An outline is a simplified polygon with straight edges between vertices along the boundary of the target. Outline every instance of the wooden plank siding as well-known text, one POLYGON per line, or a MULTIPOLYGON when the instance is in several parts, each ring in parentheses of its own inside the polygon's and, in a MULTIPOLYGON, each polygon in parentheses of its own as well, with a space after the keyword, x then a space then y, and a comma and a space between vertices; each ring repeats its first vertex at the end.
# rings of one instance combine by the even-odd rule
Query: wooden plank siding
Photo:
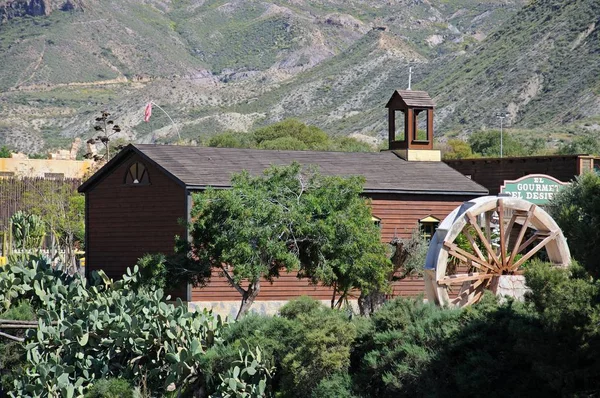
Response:
POLYGON ((515 180, 521 177, 531 174, 546 174, 564 182, 568 182, 574 179, 580 172, 580 158, 576 155, 570 156, 557 156, 535 157, 475 159, 445 160, 444 162, 456 170, 488 189, 490 195, 497 195, 505 180, 515 180))
POLYGON ((369 195, 371 198, 373 215, 381 219, 382 242, 389 242, 396 236, 403 238, 409 238, 413 230, 417 227, 420 220, 430 215, 442 221, 449 213, 464 202, 474 198, 474 197, 431 195, 414 195, 375 194, 369 195))
MULTIPOLYGON (((373 215, 381 219, 382 235, 382 242, 390 242, 396 234, 403 238, 407 238, 411 235, 413 228, 417 227, 419 220, 431 215, 441 220, 455 208, 473 197, 463 197, 434 195, 418 195, 370 194, 373 215)), ((331 289, 320 285, 315 286, 305 279, 297 279, 296 272, 284 273, 272 283, 265 280, 261 280, 261 290, 256 301, 281 301, 305 295, 321 300, 330 300, 333 293, 331 289)), ((213 301, 240 301, 240 295, 234 288, 229 285, 225 277, 221 276, 215 270, 207 286, 192 288, 191 296, 192 302, 213 301)), ((395 282, 393 286, 393 296, 415 296, 424 293, 424 282, 422 278, 408 278, 404 280, 395 282)))
MULTIPOLYGON (((99 183, 86 193, 86 227, 87 231, 86 246, 86 272, 101 269, 111 278, 120 278, 128 267, 132 267, 145 253, 173 253, 176 235, 185 236, 186 230, 178 221, 186 218, 187 198, 185 188, 166 176, 161 170, 144 161, 150 179, 150 185, 124 185, 126 171, 133 162, 142 160, 133 153, 99 183)), ((169 293, 185 299, 187 288, 183 287, 169 293)))

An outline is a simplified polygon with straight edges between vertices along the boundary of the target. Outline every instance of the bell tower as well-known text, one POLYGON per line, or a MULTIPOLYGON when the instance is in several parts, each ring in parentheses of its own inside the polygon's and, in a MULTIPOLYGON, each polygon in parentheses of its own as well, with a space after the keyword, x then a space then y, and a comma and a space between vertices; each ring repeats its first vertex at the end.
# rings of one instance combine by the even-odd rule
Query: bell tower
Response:
POLYGON ((399 156, 408 161, 441 161, 441 151, 433 149, 433 117, 434 103, 428 94, 424 91, 396 90, 387 104, 389 125, 389 150, 393 151, 399 156), (397 128, 397 122, 404 120, 404 128, 397 128))

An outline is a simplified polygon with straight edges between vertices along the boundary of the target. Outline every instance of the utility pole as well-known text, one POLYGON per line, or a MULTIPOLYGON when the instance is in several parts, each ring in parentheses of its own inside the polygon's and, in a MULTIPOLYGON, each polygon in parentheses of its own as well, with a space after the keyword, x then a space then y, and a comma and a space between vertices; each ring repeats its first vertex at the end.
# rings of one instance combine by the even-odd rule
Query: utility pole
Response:
POLYGON ((503 156, 503 120, 505 119, 506 115, 504 112, 498 112, 496 115, 496 117, 500 119, 500 158, 504 157, 503 156))

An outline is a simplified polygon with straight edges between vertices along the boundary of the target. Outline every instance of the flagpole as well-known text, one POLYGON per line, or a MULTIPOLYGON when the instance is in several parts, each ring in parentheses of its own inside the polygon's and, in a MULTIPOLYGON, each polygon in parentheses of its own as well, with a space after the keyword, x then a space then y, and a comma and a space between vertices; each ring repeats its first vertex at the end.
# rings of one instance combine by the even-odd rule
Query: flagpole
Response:
POLYGON ((176 129, 178 136, 179 141, 181 141, 181 137, 179 128, 177 126, 173 120, 167 112, 161 107, 153 101, 150 101, 150 104, 154 105, 162 111, 169 119, 173 125, 176 129))

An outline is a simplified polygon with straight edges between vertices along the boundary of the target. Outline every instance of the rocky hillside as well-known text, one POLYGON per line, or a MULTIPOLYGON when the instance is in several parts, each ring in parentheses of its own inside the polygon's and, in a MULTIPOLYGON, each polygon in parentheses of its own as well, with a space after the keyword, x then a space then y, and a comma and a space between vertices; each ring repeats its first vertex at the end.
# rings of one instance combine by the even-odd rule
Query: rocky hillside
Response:
POLYGON ((4 23, 12 19, 25 17, 29 16, 33 17, 38 16, 48 16, 54 11, 71 11, 77 9, 82 9, 82 5, 81 0, 11 0, 7 1, 0 1, 0 22, 4 23))
POLYGON ((126 138, 142 142, 171 141, 178 138, 167 117, 157 110, 149 124, 141 121, 146 101, 153 100, 164 108, 178 124, 183 138, 192 139, 227 129, 242 131, 291 116, 316 124, 332 133, 377 135, 383 132, 385 119, 382 107, 394 88, 406 86, 409 65, 414 67, 416 87, 433 88, 443 101, 447 101, 439 67, 450 59, 459 64, 465 59, 476 59, 483 42, 520 9, 527 0, 404 0, 392 2, 385 0, 280 0, 264 1, 242 0, 144 0, 54 0, 0 1, 0 91, 0 145, 5 143, 30 152, 68 144, 76 136, 90 137, 92 122, 100 110, 107 109, 120 124, 126 138))
POLYGON ((521 128, 540 128, 544 129, 575 124, 583 129, 600 131, 600 13, 600 2, 596 0, 536 0, 531 2, 471 52, 463 55, 450 57, 440 66, 433 68, 422 85, 435 94, 439 109, 446 117, 439 121, 445 129, 472 130, 496 124, 496 112, 506 112, 509 125, 521 128))

